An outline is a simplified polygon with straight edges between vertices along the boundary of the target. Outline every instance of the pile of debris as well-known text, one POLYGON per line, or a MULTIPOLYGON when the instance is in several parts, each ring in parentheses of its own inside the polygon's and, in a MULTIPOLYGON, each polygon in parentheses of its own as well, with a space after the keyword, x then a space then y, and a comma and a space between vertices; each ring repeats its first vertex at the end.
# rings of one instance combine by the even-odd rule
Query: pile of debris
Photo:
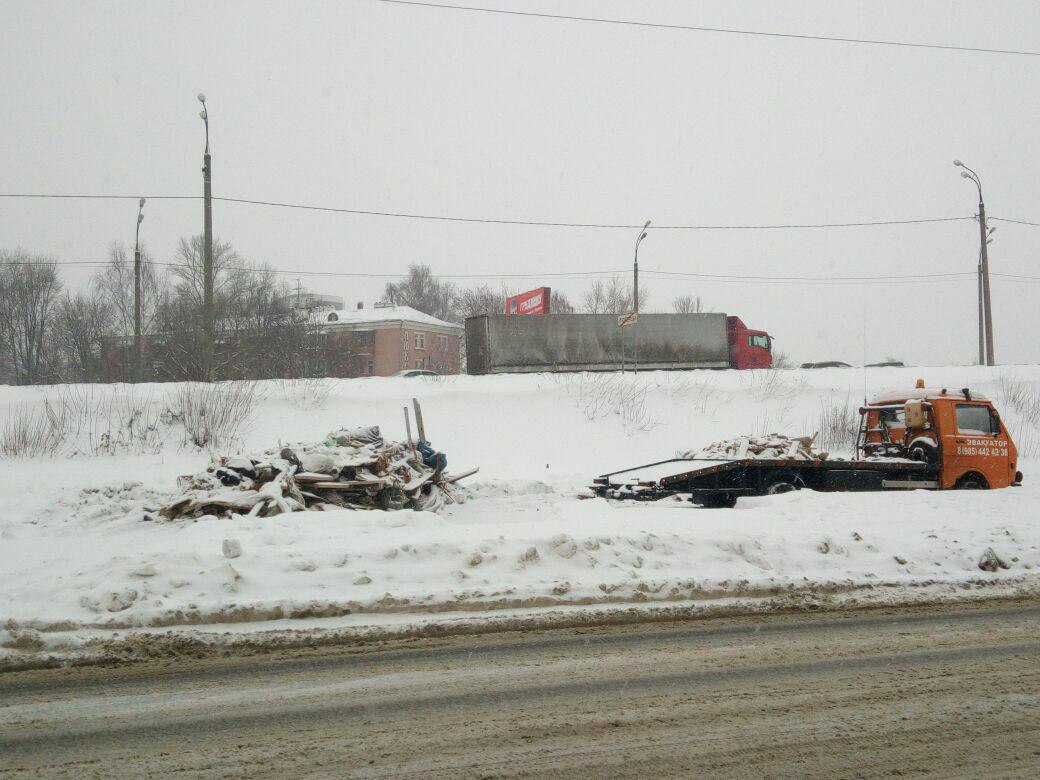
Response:
POLYGON ((178 478, 179 496, 157 512, 163 518, 242 515, 266 517, 289 512, 345 508, 360 510, 392 510, 407 509, 436 511, 455 500, 450 486, 477 469, 450 477, 444 471, 448 459, 423 440, 416 445, 384 441, 378 426, 334 431, 323 441, 270 450, 253 457, 219 457, 203 472, 178 478))
POLYGON ((678 452, 676 458, 693 460, 700 459, 718 459, 735 460, 754 459, 783 460, 824 460, 830 455, 826 452, 816 452, 813 447, 817 434, 811 436, 793 437, 775 433, 762 436, 748 436, 716 442, 702 449, 678 452))

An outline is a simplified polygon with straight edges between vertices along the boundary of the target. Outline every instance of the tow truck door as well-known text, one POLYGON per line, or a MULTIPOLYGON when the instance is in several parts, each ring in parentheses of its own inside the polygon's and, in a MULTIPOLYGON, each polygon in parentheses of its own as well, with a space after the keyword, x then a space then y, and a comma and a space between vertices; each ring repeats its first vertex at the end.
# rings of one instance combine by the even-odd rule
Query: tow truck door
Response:
POLYGON ((942 488, 953 487, 962 476, 969 472, 977 472, 983 476, 990 487, 1006 487, 1009 483, 1009 439, 999 418, 991 406, 985 403, 967 401, 951 403, 946 418, 946 429, 943 436, 943 461, 942 488))

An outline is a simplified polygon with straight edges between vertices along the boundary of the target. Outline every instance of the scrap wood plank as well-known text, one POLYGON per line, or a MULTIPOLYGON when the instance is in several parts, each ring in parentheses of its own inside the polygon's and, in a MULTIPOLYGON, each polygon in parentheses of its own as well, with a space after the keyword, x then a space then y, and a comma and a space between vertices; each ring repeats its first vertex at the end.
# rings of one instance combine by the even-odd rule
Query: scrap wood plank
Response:
POLYGON ((309 483, 307 487, 317 490, 344 490, 361 487, 382 486, 389 484, 387 480, 353 480, 349 481, 330 481, 309 483))
POLYGON ((329 474, 313 472, 301 472, 293 475, 293 479, 301 483, 306 483, 321 482, 330 480, 333 477, 329 474))
POLYGON ((443 481, 450 484, 453 484, 466 477, 471 476, 480 471, 478 466, 467 471, 457 474, 445 475, 443 481))
POLYGON ((406 493, 417 489, 431 480, 434 476, 434 472, 428 472, 419 476, 402 486, 402 488, 406 493))
POLYGON ((424 425, 424 422, 420 405, 417 398, 412 397, 417 428, 417 434, 420 442, 428 442, 424 425))

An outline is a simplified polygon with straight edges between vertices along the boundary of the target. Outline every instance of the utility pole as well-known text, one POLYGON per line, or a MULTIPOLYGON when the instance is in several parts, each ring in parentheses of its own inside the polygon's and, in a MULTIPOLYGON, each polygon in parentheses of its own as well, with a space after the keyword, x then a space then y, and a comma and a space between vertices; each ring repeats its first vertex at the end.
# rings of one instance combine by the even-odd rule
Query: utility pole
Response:
POLYGON ((994 347, 988 255, 988 235, 985 208, 981 193, 981 184, 980 186, 979 217, 980 227, 982 262, 982 274, 984 313, 984 323, 987 360, 987 366, 996 366, 994 347))
POLYGON ((979 197, 979 211, 981 270, 982 304, 983 309, 985 345, 986 350, 985 363, 989 367, 995 365, 989 271, 988 252, 989 231, 987 227, 984 200, 979 176, 959 160, 954 160, 954 165, 964 169, 961 173, 961 177, 969 179, 976 184, 979 197))
POLYGON ((978 258, 977 271, 978 325, 978 352, 979 356, 978 363, 981 366, 986 364, 985 330, 984 325, 984 315, 985 309, 983 291, 982 251, 980 246, 978 258))
POLYGON ((204 339, 202 361, 202 380, 211 383, 214 378, 214 340, 215 336, 213 288, 213 247, 212 224, 211 163, 209 140, 208 112, 205 95, 200 93, 197 98, 203 105, 200 115, 205 124, 204 179, 204 235, 203 258, 204 289, 203 310, 203 323, 204 339))
POLYGON ((634 339, 635 343, 634 354, 634 373, 638 372, 639 332, 639 325, 638 321, 639 305, 638 262, 638 252, 640 243, 647 237, 647 229, 652 222, 648 219, 640 231, 640 234, 635 244, 634 263, 633 298, 634 310, 637 319, 633 322, 634 330, 634 339))
POLYGON ((140 234, 140 226, 144 219, 143 208, 146 201, 144 197, 139 199, 139 210, 136 225, 134 263, 134 364, 132 381, 137 382, 143 381, 143 368, 142 311, 142 274, 140 244, 139 240, 140 234))

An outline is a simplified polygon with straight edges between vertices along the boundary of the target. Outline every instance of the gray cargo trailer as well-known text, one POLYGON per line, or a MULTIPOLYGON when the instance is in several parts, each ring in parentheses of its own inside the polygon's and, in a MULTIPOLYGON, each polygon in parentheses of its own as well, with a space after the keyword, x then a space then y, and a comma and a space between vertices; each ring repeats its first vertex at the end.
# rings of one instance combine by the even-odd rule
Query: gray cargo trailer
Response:
POLYGON ((618 327, 618 317, 608 314, 512 315, 485 315, 468 318, 465 323, 467 370, 469 374, 557 371, 594 371, 617 370, 624 364, 631 365, 638 344, 639 369, 729 368, 730 364, 726 315, 721 313, 704 314, 639 314, 637 323, 623 328, 618 327))

